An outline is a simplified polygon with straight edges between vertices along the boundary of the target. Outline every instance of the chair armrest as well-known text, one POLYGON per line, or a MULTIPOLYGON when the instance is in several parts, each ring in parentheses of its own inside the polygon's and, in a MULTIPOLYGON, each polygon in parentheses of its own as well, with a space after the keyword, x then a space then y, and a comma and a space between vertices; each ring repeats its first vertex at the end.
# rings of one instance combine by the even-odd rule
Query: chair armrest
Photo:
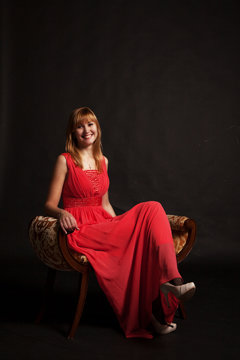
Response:
POLYGON ((51 217, 41 216, 37 216, 30 222, 29 229, 29 239, 36 254, 41 261, 46 265, 54 269, 59 270, 71 270, 71 268, 65 260, 63 256, 59 247, 58 240, 59 227, 59 223, 56 218, 51 217))
POLYGON ((29 239, 32 245, 35 252, 42 262, 46 265, 57 270, 63 270, 61 271, 71 270, 75 270, 83 272, 83 266, 90 265, 87 258, 84 254, 78 253, 68 247, 67 236, 64 234, 59 225, 59 221, 55 218, 47 216, 37 216, 32 219, 29 225, 29 239))
POLYGON ((65 260, 71 267, 73 269, 79 272, 84 273, 88 271, 89 271, 90 267, 91 267, 86 255, 77 252, 72 249, 68 246, 67 236, 65 235, 61 229, 60 229, 58 234, 59 244, 60 249, 65 260))
POLYGON ((173 230, 185 231, 186 230, 185 225, 186 220, 190 219, 189 218, 185 216, 171 215, 167 215, 172 231, 173 230))
POLYGON ((195 240, 196 234, 196 224, 194 220, 189 218, 185 216, 169 215, 167 215, 169 222, 171 227, 175 250, 178 263, 182 261, 190 252, 193 246, 195 240))

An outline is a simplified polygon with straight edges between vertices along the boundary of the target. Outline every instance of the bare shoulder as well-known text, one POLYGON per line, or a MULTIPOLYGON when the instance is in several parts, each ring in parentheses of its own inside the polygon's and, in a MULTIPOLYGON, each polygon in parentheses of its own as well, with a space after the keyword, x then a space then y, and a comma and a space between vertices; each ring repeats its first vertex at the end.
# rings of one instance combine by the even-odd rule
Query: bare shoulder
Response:
POLYGON ((67 164, 66 159, 66 157, 62 154, 60 154, 57 158, 57 162, 61 163, 62 164, 67 164))
POLYGON ((104 157, 106 165, 108 164, 108 159, 105 155, 104 157))
POLYGON ((61 154, 61 155, 58 156, 55 164, 55 169, 57 169, 66 173, 67 171, 67 162, 65 156, 61 154))
POLYGON ((108 168, 108 160, 106 156, 104 156, 105 163, 107 168, 108 168))

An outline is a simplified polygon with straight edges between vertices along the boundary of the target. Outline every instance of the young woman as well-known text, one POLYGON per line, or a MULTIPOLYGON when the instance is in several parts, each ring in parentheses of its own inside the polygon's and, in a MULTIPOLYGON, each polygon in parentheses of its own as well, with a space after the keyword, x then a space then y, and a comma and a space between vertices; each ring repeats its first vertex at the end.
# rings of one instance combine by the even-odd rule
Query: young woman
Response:
POLYGON ((115 312, 121 326, 127 338, 135 337, 152 338, 152 328, 159 334, 166 334, 176 330, 176 325, 172 321, 180 300, 187 300, 194 294, 195 288, 194 283, 182 284, 182 280, 177 268, 176 258, 170 226, 166 215, 160 203, 152 201, 141 203, 120 216, 116 215, 109 201, 108 193, 109 181, 107 173, 108 161, 103 155, 101 149, 101 131, 99 123, 93 111, 86 107, 75 109, 70 116, 67 130, 66 147, 66 153, 59 155, 56 163, 45 206, 47 214, 58 218, 62 229, 67 235, 69 247, 78 252, 85 254, 94 269, 99 284, 106 295, 115 312), (59 208, 59 202, 62 195, 63 208, 59 208), (153 314, 154 308, 158 317, 153 314))

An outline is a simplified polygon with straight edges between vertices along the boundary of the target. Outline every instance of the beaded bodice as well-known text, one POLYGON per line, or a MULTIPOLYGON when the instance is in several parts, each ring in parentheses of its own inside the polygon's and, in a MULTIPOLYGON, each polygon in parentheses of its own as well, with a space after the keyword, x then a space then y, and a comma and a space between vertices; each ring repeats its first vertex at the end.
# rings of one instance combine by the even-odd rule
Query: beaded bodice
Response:
POLYGON ((100 206, 102 202, 102 196, 107 192, 109 184, 108 176, 104 158, 103 157, 102 164, 102 171, 94 170, 83 170, 78 166, 75 163, 69 153, 64 153, 67 163, 68 173, 63 187, 62 196, 64 208, 68 207, 89 206, 100 206))
POLYGON ((96 196, 100 194, 101 187, 100 180, 99 171, 97 170, 84 170, 84 171, 86 175, 90 181, 92 185, 94 192, 94 193, 96 196))

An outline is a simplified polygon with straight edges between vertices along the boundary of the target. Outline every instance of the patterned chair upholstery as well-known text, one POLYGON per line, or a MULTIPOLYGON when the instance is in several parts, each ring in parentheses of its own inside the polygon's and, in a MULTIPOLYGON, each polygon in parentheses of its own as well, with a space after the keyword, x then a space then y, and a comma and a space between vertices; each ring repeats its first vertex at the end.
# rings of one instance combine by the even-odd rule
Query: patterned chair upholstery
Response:
MULTIPOLYGON (((48 266, 48 274, 42 306, 36 320, 37 324, 40 322, 44 314, 48 297, 53 287, 56 274, 56 270, 65 271, 76 271, 80 273, 82 277, 78 301, 74 319, 68 336, 68 340, 74 337, 78 325, 81 317, 86 297, 88 282, 88 277, 91 267, 86 256, 78 253, 68 247, 67 238, 61 230, 58 220, 52 217, 36 216, 31 222, 29 228, 29 238, 34 250, 36 254, 43 263, 48 266)), ((191 250, 195 240, 196 230, 196 226, 195 221, 184 216, 167 215, 169 220, 172 232, 177 261, 180 262, 188 255, 191 250)), ((183 317, 185 317, 183 307, 181 307, 183 317)))

